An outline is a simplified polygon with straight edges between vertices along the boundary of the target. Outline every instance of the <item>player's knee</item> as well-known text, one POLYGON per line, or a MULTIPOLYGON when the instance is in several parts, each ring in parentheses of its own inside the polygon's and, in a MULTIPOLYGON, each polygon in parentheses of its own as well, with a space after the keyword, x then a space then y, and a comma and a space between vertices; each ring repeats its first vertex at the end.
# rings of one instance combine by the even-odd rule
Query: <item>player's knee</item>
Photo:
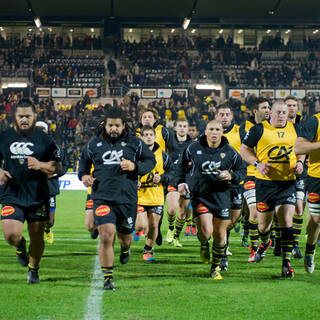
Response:
POLYGON ((205 238, 207 239, 205 240, 209 240, 210 236, 211 237, 213 230, 213 229, 205 225, 202 225, 200 228, 202 236, 205 238))
POLYGON ((99 232, 100 239, 100 243, 104 245, 112 245, 114 237, 114 232, 108 230, 100 229, 99 232))
POLYGON ((13 233, 5 233, 4 235, 5 241, 9 244, 14 246, 18 245, 21 239, 21 234, 13 233))

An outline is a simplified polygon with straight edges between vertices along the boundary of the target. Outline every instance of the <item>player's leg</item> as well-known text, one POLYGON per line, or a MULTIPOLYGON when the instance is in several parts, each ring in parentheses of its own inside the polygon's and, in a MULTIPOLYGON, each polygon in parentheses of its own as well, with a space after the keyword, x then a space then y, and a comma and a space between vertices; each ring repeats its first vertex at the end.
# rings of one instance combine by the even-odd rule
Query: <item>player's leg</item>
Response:
MULTIPOLYGON (((174 230, 174 225, 176 213, 179 207, 179 200, 180 196, 179 192, 172 190, 174 191, 169 191, 166 197, 167 202, 167 206, 168 226, 168 230, 166 238, 166 240, 169 244, 173 242, 174 230)), ((170 187, 169 185, 168 189, 168 191, 170 187)))
POLYGON ((179 201, 179 205, 177 217, 175 222, 175 226, 173 243, 175 247, 182 247, 182 245, 179 240, 180 235, 184 225, 186 218, 186 212, 190 201, 189 199, 185 199, 182 197, 180 197, 179 201))
POLYGON ((305 256, 304 263, 306 272, 311 273, 313 272, 315 267, 314 258, 316 243, 320 233, 320 204, 319 207, 317 214, 309 210, 308 220, 307 227, 307 234, 308 234, 306 246, 305 256))
POLYGON ((230 219, 226 220, 215 217, 213 217, 213 236, 212 255, 211 276, 214 280, 221 280, 222 278, 221 274, 220 273, 220 264, 225 252, 226 246, 226 238, 227 228, 230 223, 230 219))
POLYGON ((186 227, 184 235, 187 237, 192 235, 192 227, 193 223, 192 218, 192 211, 191 204, 190 201, 187 209, 186 212, 186 219, 185 221, 186 227))
POLYGON ((29 252, 28 277, 28 283, 38 283, 39 281, 38 273, 40 261, 43 254, 45 245, 44 240, 44 230, 47 223, 45 220, 40 222, 32 222, 28 223, 28 230, 30 238, 29 252))
POLYGON ((205 212, 201 214, 196 216, 195 220, 197 224, 198 233, 197 234, 198 238, 200 242, 200 258, 203 263, 208 264, 209 264, 210 260, 209 240, 212 235, 213 231, 213 223, 212 214, 210 214, 207 208, 205 212))
POLYGON ((143 259, 146 261, 154 261, 154 257, 153 256, 154 252, 153 247, 154 249, 154 244, 157 238, 158 232, 158 226, 161 218, 162 210, 162 206, 157 206, 159 207, 154 207, 154 211, 150 210, 148 212, 148 216, 149 230, 147 234, 146 235, 145 245, 143 253, 143 259))
POLYGON ((143 206, 138 205, 137 210, 137 216, 135 224, 135 229, 133 233, 133 237, 134 241, 139 241, 140 239, 140 234, 143 230, 145 235, 148 233, 148 227, 149 229, 148 221, 147 212, 143 206))
POLYGON ((295 209, 295 213, 293 217, 293 226, 294 240, 294 244, 292 253, 295 258, 301 259, 304 257, 303 256, 299 247, 299 243, 300 237, 302 231, 303 221, 304 203, 303 199, 299 198, 297 198, 296 208, 295 209))
POLYGON ((47 243, 52 244, 54 240, 54 235, 51 229, 53 227, 55 220, 56 202, 56 198, 55 196, 51 196, 49 200, 49 220, 47 223, 45 227, 44 237, 47 243))
POLYGON ((92 196, 88 194, 87 197, 85 209, 85 224, 88 231, 90 232, 91 236, 92 239, 96 239, 98 236, 99 235, 98 230, 94 222, 93 205, 93 201, 91 197, 92 196))

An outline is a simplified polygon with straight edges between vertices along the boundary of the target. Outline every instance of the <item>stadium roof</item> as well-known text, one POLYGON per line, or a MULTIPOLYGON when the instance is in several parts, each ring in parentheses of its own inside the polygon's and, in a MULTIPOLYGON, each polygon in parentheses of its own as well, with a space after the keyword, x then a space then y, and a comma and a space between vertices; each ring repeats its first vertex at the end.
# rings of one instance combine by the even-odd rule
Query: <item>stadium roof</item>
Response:
POLYGON ((122 23, 139 22, 155 22, 180 23, 182 19, 190 14, 193 6, 195 3, 195 11, 192 15, 192 21, 200 23, 245 23, 249 24, 268 23, 291 23, 318 24, 320 21, 320 1, 316 0, 269 0, 265 1, 261 0, 56 0, 52 1, 36 0, 0 0, 0 21, 21 21, 32 20, 28 10, 31 4, 33 12, 43 20, 48 22, 59 21, 100 21, 104 18, 114 16, 119 19, 122 23), (267 14, 274 9, 274 14, 267 14))

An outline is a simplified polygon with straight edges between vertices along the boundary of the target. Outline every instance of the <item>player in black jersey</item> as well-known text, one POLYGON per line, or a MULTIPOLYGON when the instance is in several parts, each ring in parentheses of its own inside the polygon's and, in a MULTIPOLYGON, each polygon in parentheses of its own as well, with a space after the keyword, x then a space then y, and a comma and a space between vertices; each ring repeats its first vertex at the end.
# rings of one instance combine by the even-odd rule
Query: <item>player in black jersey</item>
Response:
MULTIPOLYGON (((187 214, 191 215, 190 209, 188 209, 189 204, 189 192, 183 193, 185 194, 180 194, 177 189, 177 186, 172 183, 168 186, 167 202, 168 204, 168 212, 167 210, 168 218, 169 228, 167 232, 166 240, 169 244, 173 243, 175 247, 183 247, 179 240, 180 234, 183 228, 186 218, 187 214)), ((176 121, 175 126, 175 133, 169 141, 167 145, 168 149, 168 154, 173 164, 174 170, 175 171, 178 164, 179 158, 188 145, 190 145, 193 141, 188 134, 188 129, 189 125, 187 120, 185 118, 181 118, 176 121)))
POLYGON ((35 127, 37 116, 34 105, 28 100, 22 99, 14 111, 14 126, 1 134, 0 143, 0 156, 3 163, 3 169, 0 169, 0 182, 4 187, 1 197, 2 208, 1 212, 2 228, 5 240, 11 245, 16 246, 16 255, 21 265, 29 267, 27 282, 31 284, 40 282, 38 274, 39 265, 44 249, 44 229, 49 217, 48 209, 49 199, 48 176, 52 176, 61 171, 60 154, 60 150, 50 137, 40 129, 35 127), (22 236, 23 226, 25 219, 28 224, 28 232, 30 237, 29 254, 29 258, 26 249, 26 239, 22 236))
POLYGON ((188 182, 191 193, 191 201, 194 215, 198 225, 198 237, 201 243, 200 256, 204 263, 210 263, 209 244, 209 238, 213 236, 211 276, 214 280, 222 279, 219 266, 225 250, 226 242, 226 231, 231 219, 230 211, 231 205, 230 186, 229 182, 236 184, 243 180, 246 170, 246 165, 237 152, 228 144, 228 140, 223 135, 223 128, 220 121, 214 120, 208 123, 206 128, 205 135, 195 142, 188 146, 186 150, 182 153, 181 162, 177 167, 177 181, 179 184, 179 190, 181 193, 186 192, 186 182, 188 182), (188 174, 190 174, 189 182, 187 179, 188 174))
MULTIPOLYGON (((62 151, 60 147, 61 155, 61 159, 62 169, 60 173, 53 176, 48 179, 49 195, 50 195, 49 206, 49 220, 45 228, 44 237, 47 243, 53 244, 54 239, 54 235, 51 229, 54 225, 55 218, 56 204, 56 196, 60 193, 59 184, 59 177, 63 176, 67 172, 68 168, 68 162, 63 151, 62 151)), ((42 121, 37 121, 35 126, 42 129, 44 133, 48 134, 48 126, 46 122, 42 121)))
POLYGON ((119 108, 109 108, 106 113, 106 117, 101 132, 92 137, 83 150, 80 159, 78 177, 87 187, 92 186, 92 196, 93 202, 94 222, 98 229, 100 238, 100 243, 99 252, 101 267, 104 274, 104 290, 114 290, 113 271, 114 252, 113 247, 116 230, 121 247, 120 261, 123 265, 128 262, 130 255, 130 249, 137 211, 137 197, 138 175, 143 176, 152 170, 155 165, 155 159, 154 155, 148 148, 143 141, 128 132, 126 126, 125 113, 119 108), (93 176, 89 174, 93 163, 94 167, 93 176))

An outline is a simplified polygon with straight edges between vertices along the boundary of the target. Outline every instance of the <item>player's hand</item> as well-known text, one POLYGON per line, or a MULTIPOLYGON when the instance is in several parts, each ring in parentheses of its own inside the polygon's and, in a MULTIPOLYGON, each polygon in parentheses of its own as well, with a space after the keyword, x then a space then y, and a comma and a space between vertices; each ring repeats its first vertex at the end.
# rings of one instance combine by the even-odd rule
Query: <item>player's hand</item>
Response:
POLYGON ((153 182, 153 183, 158 184, 160 183, 161 179, 160 175, 157 173, 154 175, 153 182))
POLYGON ((226 181, 231 181, 232 178, 230 172, 227 170, 222 170, 224 171, 218 170, 219 174, 219 180, 226 181))
POLYGON ((139 190, 141 187, 141 181, 138 181, 137 186, 139 190))
POLYGON ((268 163, 266 163, 260 162, 258 165, 257 169, 258 169, 262 176, 263 176, 267 175, 271 167, 272 166, 268 163))
POLYGON ((10 178, 12 178, 11 174, 7 171, 2 169, 0 169, 0 185, 6 185, 6 184, 10 178))
POLYGON ((92 186, 93 182, 94 182, 95 178, 94 178, 90 175, 83 175, 81 179, 83 183, 86 187, 88 187, 92 186))
POLYGON ((183 195, 187 193, 187 189, 185 184, 183 183, 178 186, 178 192, 181 194, 179 195, 183 195))
POLYGON ((26 157, 27 159, 28 165, 28 169, 39 170, 40 170, 40 161, 33 157, 28 156, 26 157))
POLYGON ((304 169, 303 166, 304 165, 300 162, 297 162, 293 167, 294 173, 297 174, 302 174, 304 169))
POLYGON ((121 161, 120 165, 122 170, 127 171, 134 171, 135 169, 135 163, 131 161, 124 158, 122 158, 121 161))

